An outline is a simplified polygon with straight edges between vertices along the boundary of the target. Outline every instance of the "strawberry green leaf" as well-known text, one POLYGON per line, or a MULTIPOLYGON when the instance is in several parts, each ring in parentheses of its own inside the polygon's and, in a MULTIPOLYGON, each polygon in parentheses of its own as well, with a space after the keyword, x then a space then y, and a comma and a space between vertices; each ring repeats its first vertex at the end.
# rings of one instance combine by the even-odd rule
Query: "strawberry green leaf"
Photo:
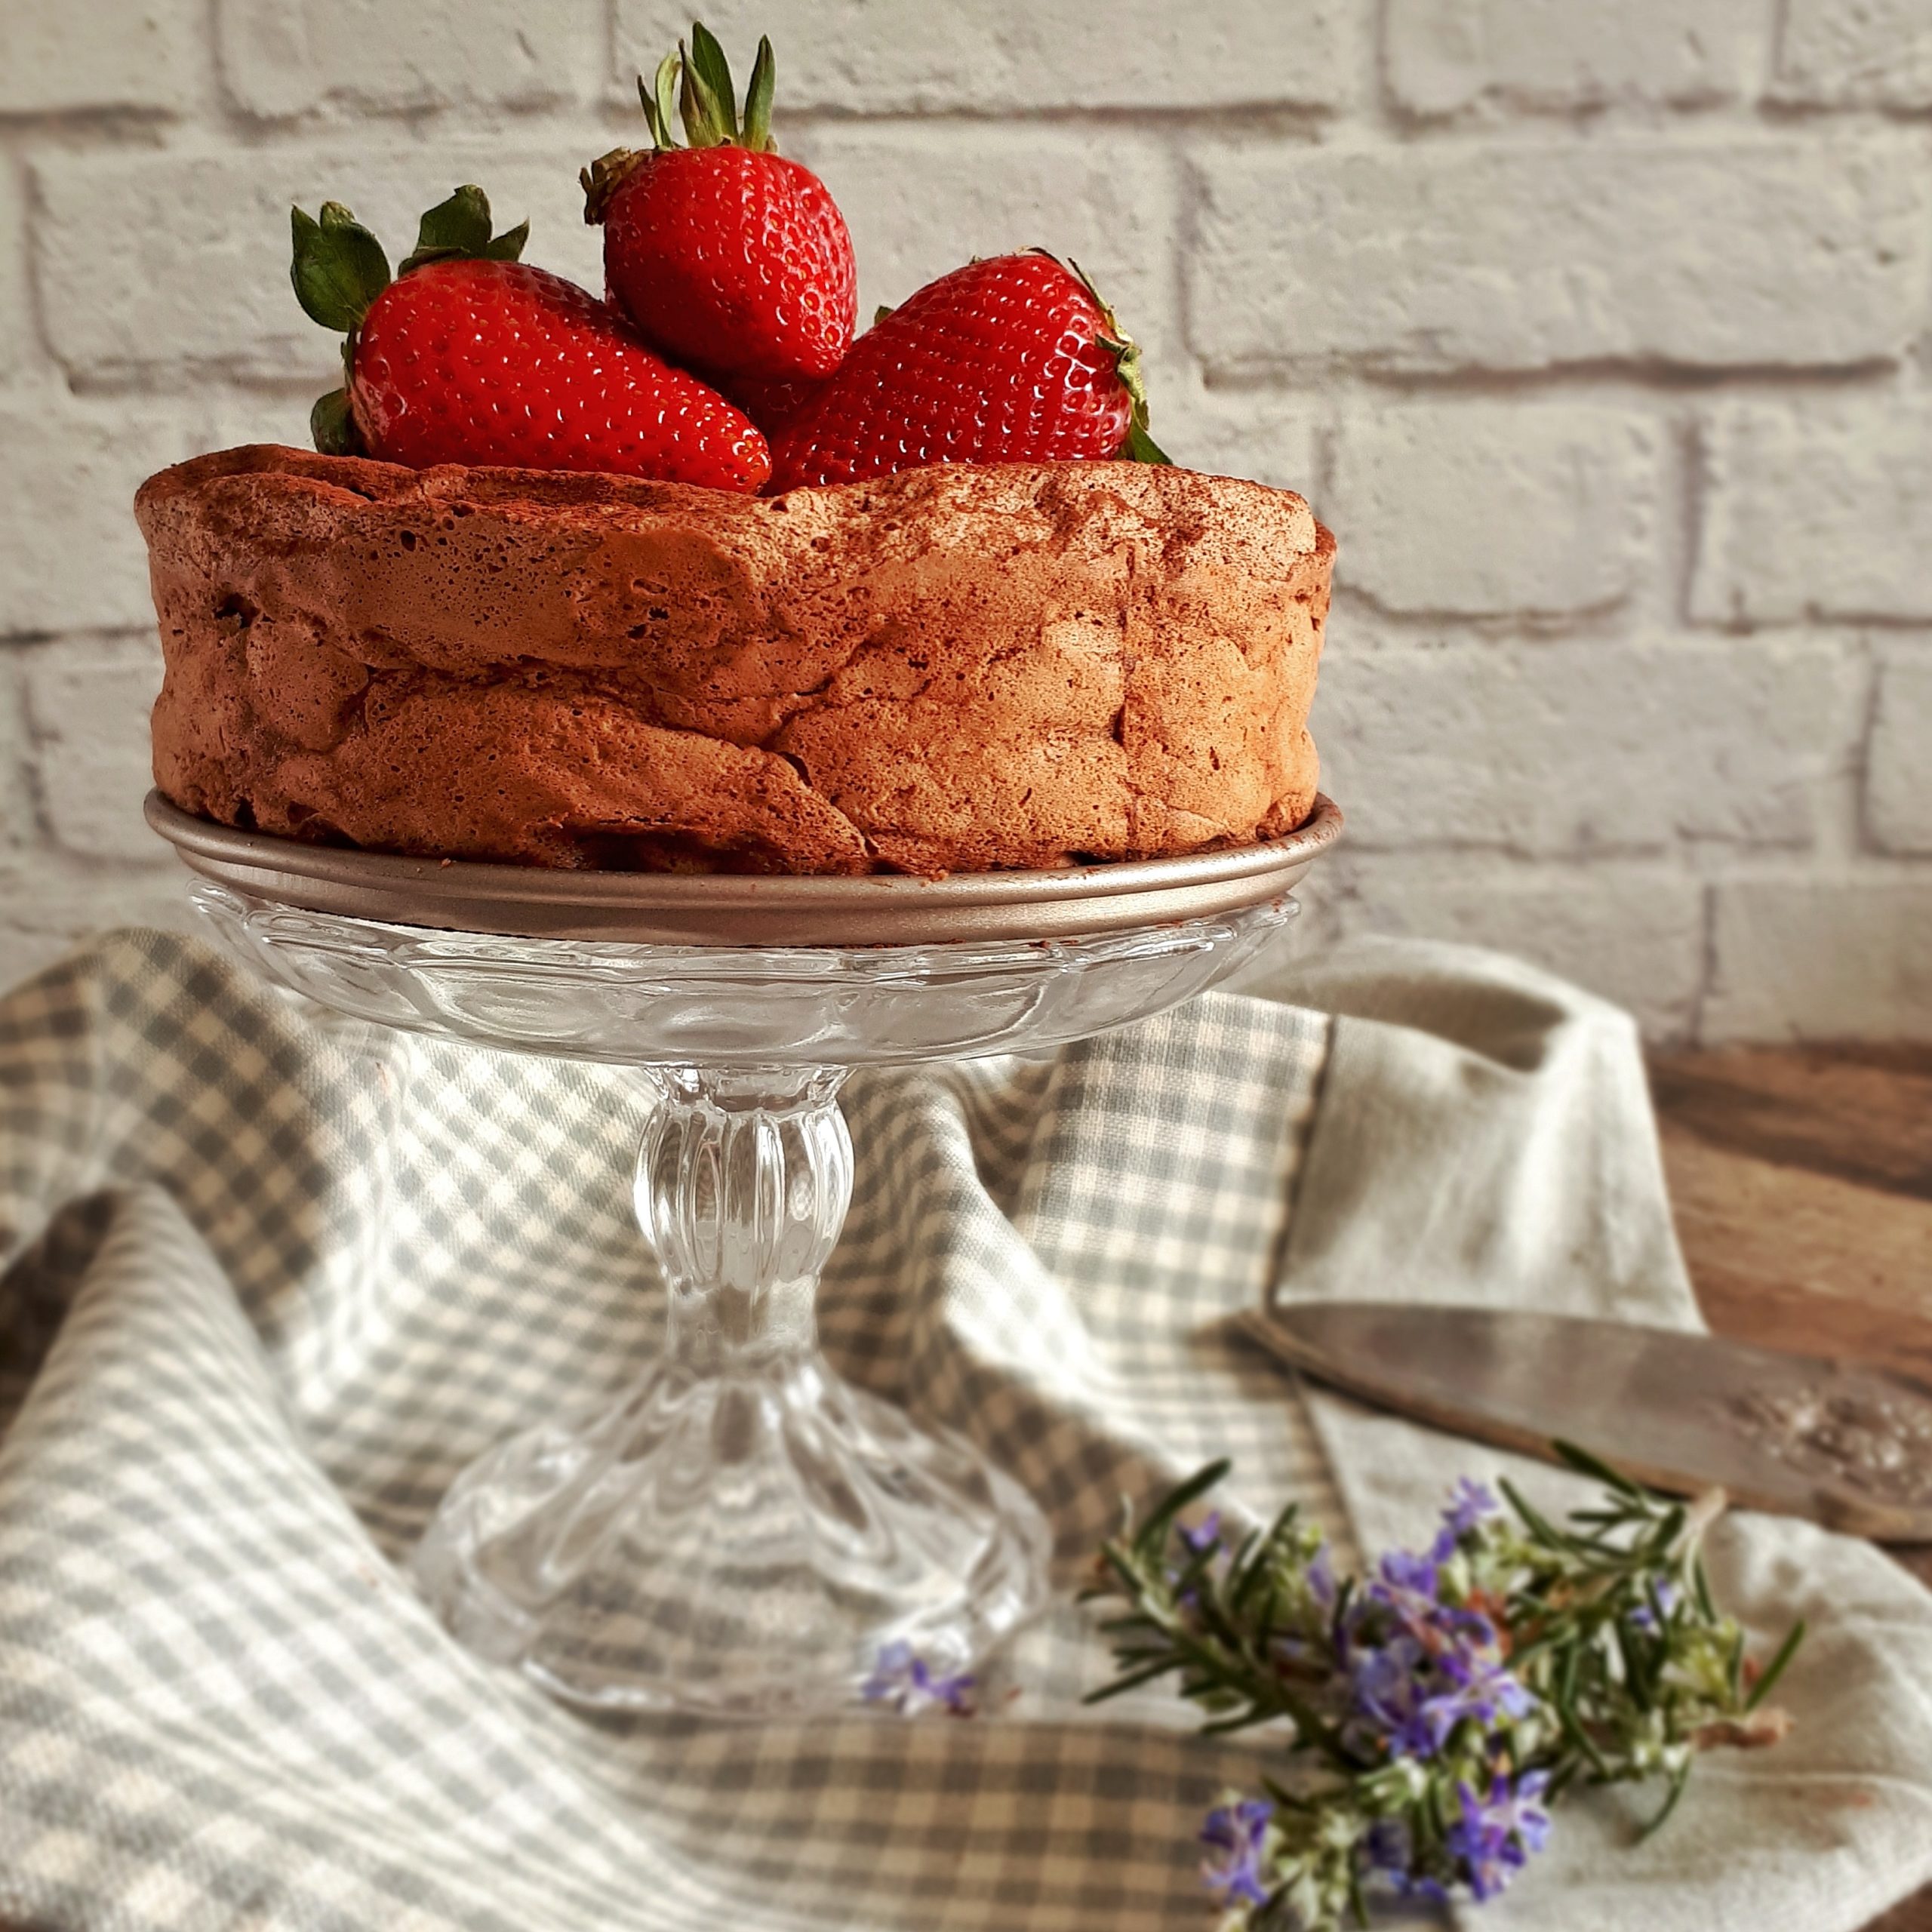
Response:
POLYGON ((700 22, 694 21, 687 63, 688 69, 694 69, 697 82, 717 103, 719 112, 718 125, 725 142, 736 142, 739 132, 736 116, 736 92, 728 63, 720 42, 700 22))
POLYGON ((526 220, 490 241, 481 252, 482 258, 493 260, 512 262, 519 261, 529 237, 530 222, 526 220))
MULTIPOLYGON (((672 122, 668 118, 674 103, 659 98, 641 72, 637 77, 637 91, 654 151, 663 152, 677 145, 672 122)), ((658 76, 660 82, 665 79, 666 69, 675 69, 677 57, 671 55, 659 65, 658 76)), ((675 70, 670 78, 675 87, 675 70)))
POLYGON ((400 266, 402 272, 425 260, 445 255, 475 257, 484 254, 489 246, 492 227, 490 205, 484 190, 473 184, 457 187, 447 200, 426 212, 421 217, 415 248, 400 266))
POLYGON ((291 210, 292 242, 291 283, 300 306, 310 318, 326 328, 346 333, 358 328, 369 306, 392 280, 388 261, 379 242, 339 203, 324 203, 318 222, 297 207, 291 210))
POLYGON ((678 53, 666 54, 657 69, 654 82, 656 126, 654 137, 655 145, 663 149, 676 146, 675 125, 678 83, 681 64, 678 53))
POLYGON ((312 442, 318 453, 340 455, 360 455, 366 453, 354 420, 346 390, 338 389, 330 392, 318 399, 311 412, 310 426, 312 442))
POLYGON ((426 213, 421 219, 416 248, 399 264, 398 274, 406 274, 430 261, 448 259, 484 259, 509 261, 518 260, 529 235, 528 220, 493 240, 491 215, 488 197, 481 189, 472 184, 457 189, 448 199, 426 213))
POLYGON ((679 111, 688 144, 694 147, 716 145, 715 140, 709 137, 694 75, 684 57, 681 42, 679 55, 679 111))
POLYGON ((769 38, 761 35, 746 97, 742 141, 747 150, 762 152, 771 149, 771 118, 775 86, 775 60, 769 38))
POLYGON ((1171 466, 1173 460, 1151 437, 1144 423, 1144 410, 1140 410, 1131 421, 1123 453, 1129 461, 1171 466))
POLYGON ((681 81, 679 106, 688 145, 697 149, 728 144, 726 112, 680 43, 681 81))

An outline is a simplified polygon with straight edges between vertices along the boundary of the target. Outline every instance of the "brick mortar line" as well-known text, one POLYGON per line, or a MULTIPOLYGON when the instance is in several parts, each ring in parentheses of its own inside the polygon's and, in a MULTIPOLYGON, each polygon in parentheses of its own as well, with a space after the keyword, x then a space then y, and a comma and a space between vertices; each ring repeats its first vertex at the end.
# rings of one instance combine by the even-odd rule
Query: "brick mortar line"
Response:
MULTIPOLYGON (((1910 109, 1854 104, 1797 109, 1767 102, 1542 109, 1521 103, 1451 115, 1389 119, 1359 106, 1317 107, 1265 101, 1195 106, 1026 106, 999 111, 967 107, 854 110, 817 106, 784 112, 779 135, 931 135, 937 146, 952 132, 1014 137, 1055 131, 1089 140, 1100 130, 1204 140, 1221 151, 1398 152, 1562 147, 1582 152, 1651 145, 1664 134, 1673 150, 1690 152, 1757 141, 1769 149, 1816 146, 1822 137, 1924 146, 1932 141, 1932 105, 1910 109)), ((236 103, 195 112, 95 106, 0 115, 0 147, 35 155, 244 152, 327 146, 345 137, 392 132, 402 147, 492 140, 512 133, 535 147, 581 138, 589 125, 643 135, 634 94, 614 82, 611 92, 528 107, 464 102, 405 107, 317 106, 291 115, 256 115, 236 103)))
MULTIPOLYGON (((1547 398, 1571 402, 1629 401, 1666 397, 1689 404, 1748 400, 1761 392, 1766 401, 1832 402, 1855 394, 1896 391, 1909 395, 1932 395, 1932 374, 1918 359, 1915 343, 1894 358, 1874 357, 1839 363, 1741 361, 1700 364, 1632 358, 1601 357, 1516 368, 1451 365, 1435 371, 1379 366, 1372 352, 1325 361, 1254 362, 1230 369, 1216 369, 1198 362, 1204 392, 1214 396, 1303 396, 1312 401, 1336 398, 1384 406, 1392 401, 1480 398, 1531 405, 1547 398)), ((1927 322, 1932 325, 1932 301, 1927 301, 1927 322)))
MULTIPOLYGON (((1281 365, 1233 377, 1205 368, 1195 352, 1186 352, 1189 388, 1174 407, 1234 405, 1249 398, 1337 413, 1487 403, 1531 411, 1580 408, 1628 411, 1634 420, 1668 421, 1674 412, 1707 413, 1755 403, 1789 409, 1800 421, 1804 412, 1883 399, 1907 403, 1932 400, 1932 374, 1915 349, 1898 359, 1848 365, 1807 364, 1653 365, 1607 358, 1514 369, 1468 367, 1429 372, 1388 371, 1360 356, 1316 371, 1281 365)), ((60 386, 78 400, 106 401, 134 395, 161 401, 209 398, 253 401, 297 393, 309 377, 253 374, 243 358, 214 355, 202 361, 177 358, 137 366, 122 375, 88 375, 60 386)), ((0 381, 0 397, 31 387, 31 380, 0 381)))
MULTIPOLYGON (((1626 411, 1654 420, 1660 412, 1718 409, 1755 402, 1803 411, 1879 398, 1907 401, 1932 399, 1932 374, 1911 352, 1895 361, 1870 361, 1851 365, 1747 363, 1700 366, 1600 360, 1509 370, 1464 367, 1429 373, 1386 371, 1360 357, 1318 371, 1278 365, 1233 377, 1209 368, 1189 349, 1186 368, 1199 385, 1177 408, 1201 399, 1232 405, 1247 398, 1341 411, 1486 403, 1532 411, 1579 407, 1626 411)), ((85 374, 61 386, 77 399, 107 401, 135 395, 165 400, 227 395, 248 401, 294 393, 308 377, 252 374, 243 358, 216 356, 202 360, 176 358, 134 367, 124 374, 85 374)), ((27 383, 0 381, 0 398, 27 383)), ((1183 275, 1187 257, 1177 254, 1183 275)))

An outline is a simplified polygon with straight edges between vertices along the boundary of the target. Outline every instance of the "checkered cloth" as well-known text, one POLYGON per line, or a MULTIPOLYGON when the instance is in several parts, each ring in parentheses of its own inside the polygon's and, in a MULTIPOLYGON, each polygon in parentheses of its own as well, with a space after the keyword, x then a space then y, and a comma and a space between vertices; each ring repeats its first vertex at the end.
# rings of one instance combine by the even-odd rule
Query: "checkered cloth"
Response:
MULTIPOLYGON (((662 1301, 626 1207, 645 1097, 620 1072, 488 1054, 333 1019, 263 989, 184 940, 150 933, 109 940, 0 1001, 0 1919, 46 1932, 300 1927, 300 1932, 669 1932, 858 1927, 875 1932, 1141 1932, 1203 1922, 1190 1841, 1204 1807, 1266 1763, 1266 1740, 1200 1741, 1177 1700, 1157 1690, 1091 1712, 1078 1700, 1106 1670, 1081 1611, 1061 1608, 1016 1647, 1012 1703, 976 1723, 876 1718, 755 1726, 586 1719, 457 1648, 428 1617, 396 1568, 457 1469, 505 1433, 623 1387, 657 1346, 662 1301)), ((847 1092, 859 1170, 854 1211, 820 1304, 827 1349, 851 1378, 980 1438, 1048 1510, 1068 1576, 1118 1507, 1217 1454, 1236 1459, 1240 1501, 1258 1510, 1296 1495, 1347 1538, 1411 1534, 1456 1470, 1492 1471, 1495 1457, 1303 1393, 1240 1337, 1232 1318, 1272 1291, 1537 1300, 1681 1320, 1690 1304, 1667 1229, 1632 1038, 1620 1016, 1504 961, 1411 950, 1272 989, 1356 1017, 1264 998, 1220 995, 1054 1057, 855 1078, 847 1092)), ((1862 1546, 1758 1519, 1720 1534, 1721 1580, 1762 1628, 1802 1609, 1818 1627, 1790 1690, 1804 1727, 1780 1753, 1710 1767, 1669 1832, 1632 1853, 1619 1802, 1586 1804, 1488 1924, 1837 1932, 1932 1871, 1932 1601, 1862 1546)))

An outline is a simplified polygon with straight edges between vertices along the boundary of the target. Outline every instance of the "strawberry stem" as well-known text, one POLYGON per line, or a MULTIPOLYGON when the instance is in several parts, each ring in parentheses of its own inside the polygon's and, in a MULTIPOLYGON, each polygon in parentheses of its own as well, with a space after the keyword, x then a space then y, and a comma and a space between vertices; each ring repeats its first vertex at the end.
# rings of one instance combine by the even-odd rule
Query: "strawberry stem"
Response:
POLYGON ((1124 453, 1128 460, 1143 463, 1171 466, 1174 460, 1153 440, 1146 427, 1145 407, 1137 408, 1130 426, 1124 453))
POLYGON ((599 157, 580 171, 580 183, 585 195, 584 220, 587 226, 601 223, 610 198, 623 180, 639 165, 651 158, 648 153, 620 147, 599 157))
MULTIPOLYGON (((687 146, 697 149, 736 145, 755 152, 777 151, 770 128, 775 86, 775 58, 768 37, 761 37, 745 97, 741 122, 728 60, 716 37, 700 22, 694 21, 688 44, 682 42, 660 62, 650 84, 639 74, 638 94, 655 152, 663 152, 678 146, 675 125, 681 120, 687 146)), ((586 198, 586 220, 592 225, 601 221, 603 206, 621 180, 646 156, 618 149, 580 172, 586 198)))

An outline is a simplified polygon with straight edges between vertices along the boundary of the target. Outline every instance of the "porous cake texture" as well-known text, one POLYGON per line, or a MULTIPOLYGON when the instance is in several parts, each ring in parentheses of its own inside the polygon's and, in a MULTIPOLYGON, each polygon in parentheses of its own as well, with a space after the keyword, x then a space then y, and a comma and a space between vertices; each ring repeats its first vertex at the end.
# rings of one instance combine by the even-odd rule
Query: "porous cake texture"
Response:
POLYGON ((167 665, 152 722, 156 783, 180 807, 260 832, 400 853, 564 866, 851 873, 890 869, 924 874, 1167 856, 1284 833, 1309 812, 1318 768, 1308 730, 1334 544, 1299 496, 1245 481, 1126 462, 940 466, 766 499, 601 475, 459 467, 423 469, 254 445, 198 457, 151 478, 137 497, 167 665))

